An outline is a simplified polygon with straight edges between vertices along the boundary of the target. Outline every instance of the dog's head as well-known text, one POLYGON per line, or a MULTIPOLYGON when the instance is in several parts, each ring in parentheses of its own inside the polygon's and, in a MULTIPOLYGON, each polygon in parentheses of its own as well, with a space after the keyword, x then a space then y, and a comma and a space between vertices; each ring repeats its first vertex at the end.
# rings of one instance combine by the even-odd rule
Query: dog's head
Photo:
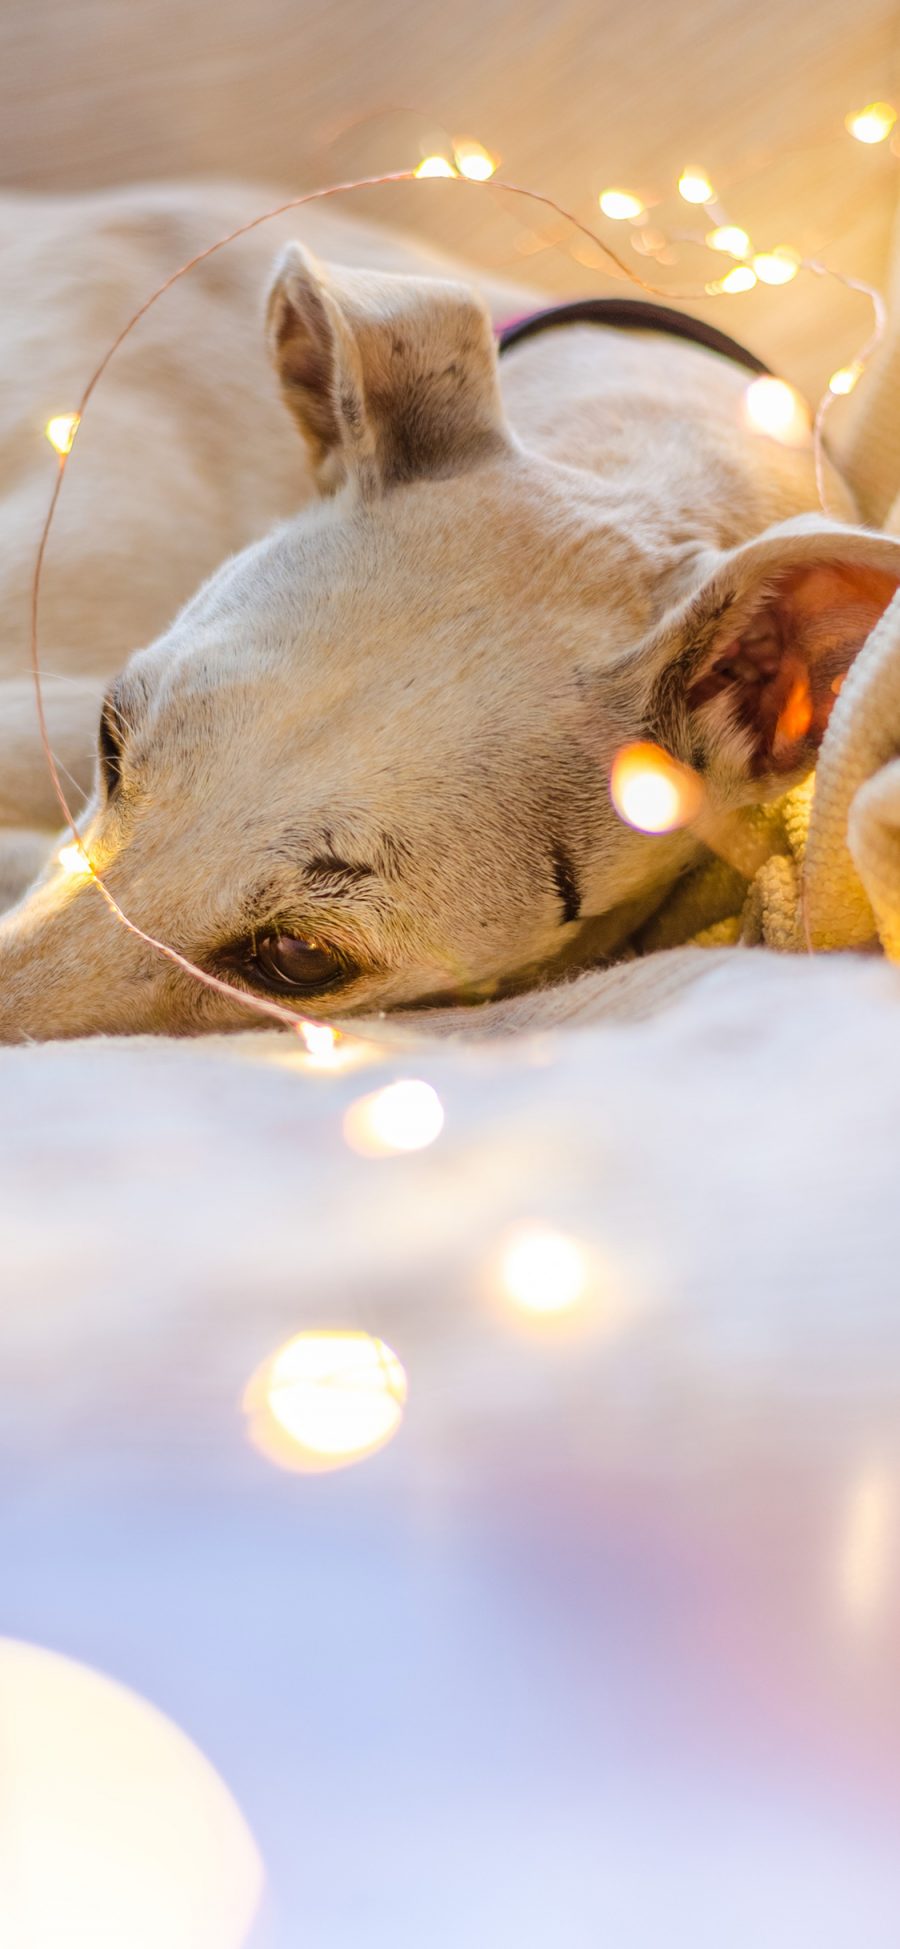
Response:
MULTIPOLYGON (((307 443, 322 498, 267 539, 224 564, 155 645, 133 656, 103 706, 97 793, 81 827, 93 863, 126 914, 193 962, 242 988, 315 1014, 364 1013, 435 998, 468 1000, 620 941, 697 850, 690 833, 651 838, 622 824, 609 801, 608 778, 615 751, 634 738, 653 738, 701 774, 708 808, 723 811, 771 794, 810 767, 841 677, 900 578, 895 543, 806 516, 734 545, 760 523, 752 492, 721 521, 715 497, 740 498, 729 453, 694 519, 677 489, 677 443, 666 421, 663 457, 627 454, 628 410, 611 430, 612 472, 587 473, 519 443, 503 417, 490 323, 465 287, 364 274, 325 275, 295 246, 283 258, 268 308, 268 335, 286 401, 307 443)), ((65 876, 55 864, 0 929, 3 1024, 6 1035, 240 1027, 251 1018, 127 934, 88 880, 65 876)), ((739 440, 736 417, 716 452, 739 440)))

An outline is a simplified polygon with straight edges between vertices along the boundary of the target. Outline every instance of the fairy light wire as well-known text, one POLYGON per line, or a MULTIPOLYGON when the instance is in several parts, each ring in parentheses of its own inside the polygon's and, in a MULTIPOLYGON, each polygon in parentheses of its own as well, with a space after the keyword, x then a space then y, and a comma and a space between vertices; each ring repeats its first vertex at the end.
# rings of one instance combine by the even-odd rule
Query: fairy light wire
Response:
MULTIPOLYGON (((206 987, 256 1014, 286 1026, 303 1039, 304 1019, 280 1004, 249 993, 217 977, 141 927, 124 912, 90 858, 65 792, 51 743, 45 712, 39 646, 40 591, 48 543, 72 449, 92 395, 115 354, 152 307, 188 273, 230 244, 277 217, 306 205, 358 190, 423 179, 416 169, 410 168, 337 183, 284 200, 238 226, 197 252, 168 276, 133 313, 111 343, 86 384, 74 414, 71 438, 58 453, 57 473, 37 548, 30 592, 30 663, 41 747, 57 802, 91 879, 116 919, 136 938, 206 987)), ((591 242, 627 281, 652 296, 680 299, 703 296, 706 288, 681 291, 646 280, 599 235, 551 196, 496 176, 481 180, 454 173, 453 179, 473 190, 498 191, 542 205, 591 242)), ((886 310, 879 293, 869 286, 809 259, 797 266, 834 279, 871 299, 876 325, 854 363, 861 371, 885 334, 886 310)), ((828 512, 824 489, 823 426, 835 396, 827 390, 818 404, 813 430, 817 488, 823 508, 828 512)))

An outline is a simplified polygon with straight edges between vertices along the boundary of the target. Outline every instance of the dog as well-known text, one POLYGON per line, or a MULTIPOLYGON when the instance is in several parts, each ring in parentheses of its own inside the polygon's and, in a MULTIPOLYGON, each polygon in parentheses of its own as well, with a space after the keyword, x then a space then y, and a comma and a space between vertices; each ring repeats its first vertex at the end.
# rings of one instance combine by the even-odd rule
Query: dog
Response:
MULTIPOLYGON (((224 251, 157 307, 154 337, 127 341, 79 434, 51 547, 41 621, 51 735, 61 765, 88 795, 79 826, 92 866, 131 920, 234 988, 327 1019, 495 996, 615 954, 702 850, 696 831, 648 836, 620 820, 609 798, 609 768, 622 745, 649 738, 699 775, 709 820, 774 795, 810 770, 840 680, 900 581, 897 543, 859 528, 850 492, 828 465, 829 517, 821 513, 811 440, 794 448, 755 431, 746 414, 747 371, 712 351, 665 336, 578 324, 527 339, 499 360, 492 319, 522 294, 484 288, 375 232, 301 212, 270 276, 260 334, 276 376, 271 389, 250 338, 260 307, 250 285, 261 259, 224 251)), ((64 410, 134 305, 194 247, 261 206, 242 193, 155 190, 77 201, 6 198, 3 220, 13 259, 6 612, 0 697, 2 881, 12 905, 0 925, 0 1035, 7 1040, 147 1031, 182 1035, 245 1028, 252 1020, 238 1000, 204 986, 121 927, 87 874, 65 874, 25 667, 27 579, 50 479, 36 433, 48 410, 64 410)))

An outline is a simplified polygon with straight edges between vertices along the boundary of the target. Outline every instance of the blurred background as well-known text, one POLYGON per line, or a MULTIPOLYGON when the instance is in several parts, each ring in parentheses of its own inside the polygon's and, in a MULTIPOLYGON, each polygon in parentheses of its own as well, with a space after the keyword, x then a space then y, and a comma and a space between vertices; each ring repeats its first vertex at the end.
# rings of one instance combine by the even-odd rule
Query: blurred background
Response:
MULTIPOLYGON (((33 0, 5 8, 0 28, 0 183, 32 189, 66 191, 144 180, 225 176, 298 190, 333 180, 406 167, 468 138, 484 146, 511 180, 547 193, 604 236, 658 285, 698 290, 728 266, 698 243, 712 224, 678 197, 675 183, 687 164, 705 171, 730 222, 744 228, 760 252, 785 245, 877 284, 886 278, 900 162, 891 136, 873 144, 848 139, 844 117, 896 92, 898 29, 895 1, 779 0, 694 0, 688 9, 653 0, 458 1, 452 6, 405 0, 334 0, 326 7, 299 0, 218 0, 215 6, 172 0, 123 7, 118 0, 33 0), (644 231, 599 216, 597 196, 608 187, 627 189, 645 203, 644 231), (647 254, 647 234, 664 233, 663 262, 647 254)), ((605 288, 603 256, 547 212, 481 188, 469 195, 440 182, 353 198, 351 212, 412 229, 484 266, 516 275, 559 297, 605 288)), ((718 322, 757 345, 784 375, 816 393, 835 363, 851 356, 868 324, 863 301, 806 276, 786 294, 763 283, 715 309, 718 322)))

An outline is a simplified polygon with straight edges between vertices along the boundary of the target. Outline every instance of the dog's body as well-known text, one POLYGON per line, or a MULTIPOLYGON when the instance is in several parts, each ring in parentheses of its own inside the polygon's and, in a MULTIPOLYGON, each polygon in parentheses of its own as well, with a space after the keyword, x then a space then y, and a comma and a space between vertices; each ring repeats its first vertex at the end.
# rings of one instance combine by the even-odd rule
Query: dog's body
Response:
MULTIPOLYGON (((40 625, 51 732, 60 761, 89 792, 100 704, 109 681, 139 648, 105 708, 100 786, 82 822, 94 864, 131 918, 213 973, 312 1012, 369 1011, 437 997, 469 997, 620 941, 697 850, 692 837, 645 838, 615 819, 606 787, 617 746, 649 733, 699 769, 714 812, 752 801, 809 766, 835 684, 900 576, 891 543, 819 519, 811 444, 793 449, 750 431, 743 409, 748 375, 725 359, 670 339, 579 326, 519 346, 498 368, 483 299, 497 318, 523 308, 523 293, 436 282, 423 253, 316 211, 291 222, 323 256, 366 268, 328 274, 288 247, 269 302, 268 337, 294 430, 259 352, 261 296, 275 243, 271 226, 221 253, 165 297, 113 361, 80 432, 50 546, 40 625), (809 719, 786 733, 784 708, 801 673, 809 719)), ((48 855, 58 818, 36 737, 27 668, 28 577, 53 471, 42 423, 75 404, 89 371, 141 298, 194 250, 264 207, 264 198, 222 191, 137 193, 70 204, 10 199, 4 217, 18 280, 9 317, 5 568, 0 659, 0 869, 12 898, 48 855)), ((142 948, 112 917, 88 879, 66 879, 53 863, 0 929, 0 1021, 5 1036, 246 1026, 246 1013, 142 948)), ((855 517, 849 496, 830 472, 829 499, 843 520, 855 517)))

